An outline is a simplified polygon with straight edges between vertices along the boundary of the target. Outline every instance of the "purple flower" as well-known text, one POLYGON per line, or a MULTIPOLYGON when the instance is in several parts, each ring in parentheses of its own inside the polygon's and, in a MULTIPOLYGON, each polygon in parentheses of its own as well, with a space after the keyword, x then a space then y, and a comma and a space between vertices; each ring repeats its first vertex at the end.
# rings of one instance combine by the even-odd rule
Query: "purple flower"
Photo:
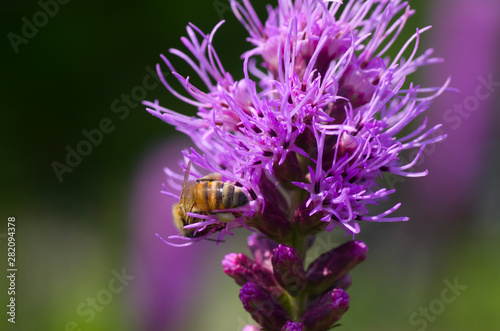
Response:
POLYGON ((166 88, 181 100, 198 109, 197 116, 189 117, 162 106, 158 101, 144 103, 151 114, 174 126, 193 140, 195 147, 183 151, 182 174, 167 168, 168 186, 164 184, 164 193, 181 201, 175 211, 178 229, 191 237, 171 236, 189 244, 215 234, 218 242, 238 226, 257 231, 247 239, 252 258, 232 252, 222 260, 223 270, 241 286, 240 297, 244 307, 264 330, 330 330, 349 308, 349 297, 344 290, 352 284, 348 272, 366 258, 367 246, 359 241, 351 241, 321 255, 305 269, 304 260, 316 234, 339 227, 352 236, 360 232, 359 221, 407 221, 407 217, 390 215, 402 205, 398 202, 376 215, 368 207, 385 199, 396 190, 380 186, 382 176, 421 177, 428 173, 414 168, 427 146, 445 139, 439 125, 429 126, 423 114, 433 99, 447 89, 448 81, 441 87, 423 88, 405 78, 421 66, 441 62, 431 57, 432 49, 417 55, 421 34, 430 28, 418 29, 399 50, 394 45, 408 18, 414 13, 407 2, 396 0, 351 0, 347 2, 314 0, 278 1, 279 7, 268 6, 268 19, 262 22, 248 1, 229 0, 236 16, 248 32, 251 49, 242 55, 243 64, 242 79, 235 79, 225 69, 212 43, 221 21, 208 35, 192 24, 187 27, 188 37, 181 39, 189 52, 169 51, 188 63, 205 86, 193 86, 189 77, 178 74, 168 58, 161 56, 172 75, 186 90, 182 93, 173 89, 157 65, 157 70, 166 88), (228 204, 236 190, 246 203, 228 204), (195 178, 199 180, 190 187, 188 182, 195 178))
MULTIPOLYGON (((435 135, 440 125, 428 128, 426 118, 414 129, 407 126, 427 109, 431 101, 446 88, 448 81, 440 88, 422 88, 406 80, 406 76, 421 66, 438 62, 429 49, 417 57, 417 49, 421 35, 428 27, 416 31, 393 59, 386 55, 413 12, 407 3, 398 0, 350 1, 346 4, 316 0, 296 1, 280 1, 278 8, 268 8, 269 16, 265 23, 261 22, 248 1, 240 2, 231 0, 233 12, 248 31, 253 48, 243 55, 243 79, 235 80, 224 68, 212 44, 218 25, 207 35, 191 24, 187 29, 189 38, 181 39, 191 55, 173 49, 171 53, 185 60, 206 85, 200 88, 193 86, 189 78, 179 75, 168 59, 162 56, 165 63, 185 89, 185 95, 175 91, 163 76, 158 64, 158 72, 167 89, 182 100, 198 109, 197 117, 184 116, 160 105, 158 101, 144 102, 149 112, 190 136, 197 148, 184 152, 185 161, 190 160, 194 166, 192 173, 198 177, 210 172, 220 173, 223 181, 240 185, 252 201, 237 213, 235 221, 220 224, 219 240, 234 227, 248 226, 255 227, 274 241, 290 244, 295 230, 308 235, 338 227, 353 235, 360 231, 358 221, 407 221, 408 217, 387 217, 401 206, 399 202, 379 215, 371 215, 367 207, 395 192, 379 186, 376 180, 387 173, 410 177, 424 176, 428 172, 411 170, 427 145, 440 141, 446 135, 435 135), (402 155, 406 151, 416 151, 414 159, 405 164, 402 155)), ((192 225, 201 228, 219 221, 211 213, 205 221, 192 225)), ((182 177, 169 170, 173 187, 179 189, 182 177)))

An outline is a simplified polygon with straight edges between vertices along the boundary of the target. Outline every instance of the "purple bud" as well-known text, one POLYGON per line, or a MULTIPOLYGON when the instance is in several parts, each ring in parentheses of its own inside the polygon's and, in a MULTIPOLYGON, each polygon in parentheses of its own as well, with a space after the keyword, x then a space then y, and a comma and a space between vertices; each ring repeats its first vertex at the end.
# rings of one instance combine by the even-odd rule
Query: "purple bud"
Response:
POLYGON ((352 155, 356 152, 358 145, 358 144, 355 138, 347 133, 343 133, 340 138, 340 140, 337 144, 337 157, 340 158, 344 157, 346 155, 352 155))
POLYGON ((223 270, 227 275, 235 279, 236 283, 241 286, 242 286, 248 282, 254 282, 269 290, 275 288, 277 285, 271 271, 263 268, 254 261, 243 254, 239 253, 231 253, 226 255, 222 262, 223 270))
POLYGON ((277 281, 290 295, 295 296, 299 294, 305 287, 307 283, 306 276, 303 266, 303 262, 298 253, 294 248, 284 245, 279 245, 273 252, 272 263, 275 277, 277 281))
MULTIPOLYGON (((312 153, 317 153, 317 142, 315 138, 314 133, 307 127, 306 127, 303 133, 296 138, 295 144, 300 148, 304 150, 308 155, 312 155, 312 153)), ((307 122, 311 122, 311 118, 310 117, 307 121, 307 122)))
POLYGON ((284 197, 282 193, 278 188, 281 183, 278 183, 274 181, 269 180, 268 178, 263 176, 259 182, 259 188, 263 195, 265 200, 265 205, 270 204, 281 211, 286 212, 289 208, 287 201, 284 197))
POLYGON ((308 307, 302 316, 302 320, 307 330, 324 331, 329 330, 335 322, 337 322, 348 309, 349 307, 349 297, 347 293, 340 289, 332 289, 319 298, 318 300, 308 307))
POLYGON ((334 286, 338 280, 350 270, 365 259, 368 248, 362 241, 350 241, 323 254, 313 262, 312 262, 307 271, 308 286, 308 290, 314 293, 320 293, 334 286))
POLYGON ((277 188, 277 185, 265 178, 262 178, 259 182, 259 186, 264 198, 264 209, 257 217, 257 215, 247 222, 248 225, 256 228, 270 239, 279 242, 287 242, 292 238, 291 225, 288 216, 288 205, 283 196, 277 188))
POLYGON ((270 204, 266 203, 262 214, 254 216, 251 220, 247 221, 248 225, 256 228, 265 235, 272 240, 279 242, 286 242, 290 241, 291 237, 291 225, 285 213, 277 208, 270 204))
POLYGON ((240 291, 240 298, 246 311, 250 313, 253 319, 265 329, 271 331, 280 331, 282 326, 290 319, 289 315, 285 309, 281 306, 279 302, 270 295, 267 290, 254 283, 250 282, 244 285, 240 291))
POLYGON ((296 189, 296 185, 290 183, 294 181, 299 181, 303 180, 303 172, 301 168, 297 158, 297 154, 292 152, 287 154, 286 158, 282 164, 275 163, 273 169, 275 175, 283 187, 288 190, 292 189, 296 189))
POLYGON ((296 322, 288 321, 283 327, 281 330, 282 331, 303 331, 305 330, 304 325, 302 322, 296 322))
POLYGON ((306 207, 307 200, 306 198, 295 211, 293 219, 293 223, 297 225, 300 231, 303 233, 315 234, 326 227, 326 223, 321 221, 321 213, 317 213, 310 215, 311 212, 314 208, 313 203, 306 207))

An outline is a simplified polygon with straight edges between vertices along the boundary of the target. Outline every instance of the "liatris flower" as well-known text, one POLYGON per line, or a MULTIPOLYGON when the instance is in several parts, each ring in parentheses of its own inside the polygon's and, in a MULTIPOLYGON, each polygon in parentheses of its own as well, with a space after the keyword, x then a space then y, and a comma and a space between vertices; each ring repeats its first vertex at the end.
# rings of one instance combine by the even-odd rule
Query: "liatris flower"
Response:
POLYGON ((161 58, 187 93, 182 94, 173 89, 157 67, 162 82, 173 95, 198 109, 196 118, 182 115, 160 105, 158 101, 144 102, 148 111, 191 137, 196 147, 184 151, 184 175, 165 169, 173 192, 164 185, 164 193, 179 199, 181 208, 174 208, 182 232, 190 237, 170 236, 187 241, 186 245, 218 233, 218 243, 236 227, 245 227, 259 230, 247 240, 253 258, 233 253, 227 255, 223 262, 223 270, 241 286, 240 298, 245 308, 264 330, 327 330, 333 327, 349 307, 349 297, 344 290, 351 284, 349 271, 366 257, 367 245, 353 240, 322 255, 307 268, 303 262, 317 232, 339 228, 353 236, 360 232, 359 221, 407 221, 407 216, 387 217, 400 207, 400 202, 378 215, 370 213, 368 205, 377 203, 396 191, 379 186, 377 180, 386 174, 410 177, 426 176, 427 171, 413 171, 426 146, 446 138, 439 132, 440 124, 427 128, 427 118, 410 128, 410 124, 426 110, 433 99, 447 88, 448 81, 440 88, 422 88, 406 81, 406 76, 421 66, 438 62, 428 50, 417 56, 420 34, 430 27, 418 30, 391 59, 388 54, 412 12, 407 2, 396 0, 349 1, 295 0, 280 0, 277 8, 268 7, 269 18, 263 24, 248 1, 230 0, 234 13, 247 30, 253 48, 243 54, 243 78, 237 81, 225 70, 212 44, 219 24, 207 35, 193 25, 187 27, 188 37, 181 40, 192 55, 174 49, 170 52, 188 63, 205 84, 202 89, 192 85, 189 78, 181 76, 166 57, 161 58), (230 204, 236 191, 248 197, 239 204, 230 204), (190 175, 197 177, 197 184, 189 184, 190 175))
MULTIPOLYGON (((352 236, 360 232, 358 221, 407 221, 408 217, 387 217, 401 206, 399 202, 379 215, 371 215, 366 207, 394 193, 394 189, 380 188, 375 180, 387 173, 410 177, 425 176, 427 171, 409 171, 419 160, 425 146, 443 140, 444 135, 435 135, 440 124, 427 129, 427 119, 414 129, 408 129, 408 125, 428 108, 430 101, 447 87, 423 89, 411 82, 404 88, 406 77, 420 66, 440 61, 431 57, 432 49, 416 57, 420 34, 429 28, 418 29, 392 60, 386 54, 413 12, 407 3, 396 0, 334 2, 328 3, 319 0, 281 1, 276 9, 269 9, 269 17, 263 25, 248 1, 243 4, 231 0, 232 9, 248 31, 254 48, 243 55, 243 79, 235 80, 224 68, 211 42, 220 24, 208 35, 191 24, 187 29, 189 37, 181 39, 193 56, 177 50, 170 51, 185 60, 205 83, 205 88, 198 88, 178 73, 166 57, 161 56, 175 78, 185 87, 188 97, 175 91, 162 75, 159 64, 158 72, 167 89, 182 100, 198 109, 198 117, 188 117, 161 106, 158 101, 145 103, 149 112, 190 136, 197 148, 184 153, 186 159, 193 163, 193 174, 201 178, 202 173, 198 168, 221 175, 221 180, 240 186, 250 197, 250 203, 239 210, 233 210, 236 220, 220 224, 214 212, 208 213, 188 227, 198 228, 201 238, 213 233, 206 228, 217 223, 214 231, 220 231, 219 239, 236 227, 247 226, 254 227, 275 241, 293 245, 294 233, 313 234, 324 229, 329 231, 339 226, 352 236), (414 151, 412 160, 406 164, 402 151, 414 151), (434 90, 434 95, 421 96, 434 90)), ((168 169, 169 183, 180 191, 181 176, 168 169)), ((180 198, 177 194, 165 189, 165 193, 180 198)))

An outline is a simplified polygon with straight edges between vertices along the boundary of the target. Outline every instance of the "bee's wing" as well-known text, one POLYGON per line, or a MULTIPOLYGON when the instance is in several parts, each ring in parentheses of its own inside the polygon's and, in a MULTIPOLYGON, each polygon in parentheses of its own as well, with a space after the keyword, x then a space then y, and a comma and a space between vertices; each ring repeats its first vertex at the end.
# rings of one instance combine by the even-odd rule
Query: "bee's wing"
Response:
POLYGON ((180 198, 180 202, 184 200, 184 196, 188 185, 188 180, 190 173, 191 163, 190 159, 186 167, 186 170, 184 176, 180 198))
POLYGON ((190 207, 186 209, 186 212, 192 212, 193 209, 196 203, 194 198, 193 200, 192 198, 192 203, 190 207))
MULTIPOLYGON (((184 176, 182 187, 181 195, 180 197, 180 201, 183 205, 186 213, 192 211, 196 203, 191 191, 196 182, 188 180, 190 175, 191 162, 190 160, 186 166, 186 170, 184 176), (191 205, 187 205, 189 199, 191 205), (185 196, 189 196, 188 200, 185 196)), ((186 215, 187 219, 191 219, 191 217, 186 215)), ((187 221, 188 224, 192 222, 188 221, 187 221)))
POLYGON ((222 179, 222 175, 219 173, 211 173, 203 177, 197 179, 197 182, 210 181, 221 181, 222 179))

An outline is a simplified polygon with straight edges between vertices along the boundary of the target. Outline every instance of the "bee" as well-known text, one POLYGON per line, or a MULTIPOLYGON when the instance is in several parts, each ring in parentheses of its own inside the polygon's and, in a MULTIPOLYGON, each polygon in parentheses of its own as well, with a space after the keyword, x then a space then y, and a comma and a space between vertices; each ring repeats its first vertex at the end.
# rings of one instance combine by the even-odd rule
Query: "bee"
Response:
POLYGON ((185 173, 179 203, 175 204, 172 209, 174 224, 179 230, 183 236, 191 238, 199 237, 209 232, 214 232, 224 228, 226 223, 235 219, 233 212, 215 212, 214 210, 232 209, 244 206, 249 203, 249 199, 242 189, 226 182, 221 181, 222 177, 221 174, 215 173, 210 174, 195 181, 188 181, 191 163, 189 161, 185 173), (202 219, 186 215, 186 213, 194 213, 204 215, 214 215, 218 218, 219 223, 209 225, 205 228, 183 228, 187 225, 203 221, 202 219))

